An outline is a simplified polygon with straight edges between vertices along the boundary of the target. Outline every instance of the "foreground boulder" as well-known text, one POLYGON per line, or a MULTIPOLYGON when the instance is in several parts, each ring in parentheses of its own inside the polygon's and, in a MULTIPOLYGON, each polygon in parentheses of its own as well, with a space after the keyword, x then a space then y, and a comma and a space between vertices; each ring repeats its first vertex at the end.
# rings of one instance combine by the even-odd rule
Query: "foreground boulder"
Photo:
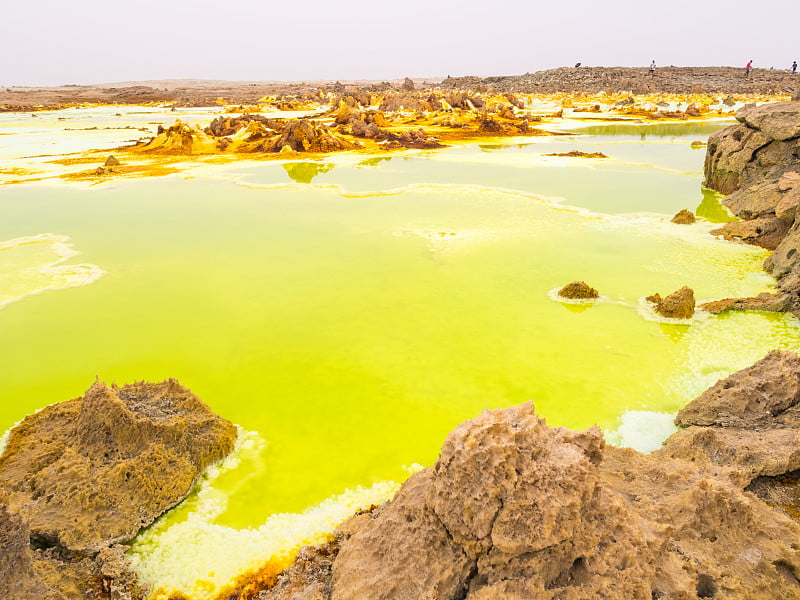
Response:
POLYGON ((700 397, 679 422, 689 422, 689 414, 724 412, 727 425, 748 424, 748 430, 728 426, 716 451, 712 443, 698 444, 691 455, 686 431, 699 443, 703 432, 713 439, 723 425, 693 425, 669 438, 663 449, 647 457, 631 449, 606 447, 598 428, 577 432, 548 427, 529 404, 485 413, 457 427, 447 438, 435 466, 410 477, 392 501, 341 526, 332 543, 317 550, 304 548, 299 561, 280 576, 275 586, 260 593, 260 600, 404 600, 408 599, 465 600, 577 599, 602 598, 609 600, 725 598, 729 600, 800 598, 800 525, 777 504, 771 478, 786 476, 800 461, 800 436, 793 427, 760 418, 799 394, 800 358, 790 353, 773 353, 755 366, 731 377, 700 397), (769 453, 767 446, 754 443, 756 435, 782 440, 785 444, 769 453), (739 400, 752 396, 757 409, 739 400))
MULTIPOLYGON (((12 556, 11 562, 23 566, 31 561, 40 566, 16 588, 51 590, 54 598, 88 598, 92 576, 111 571, 125 580, 124 567, 106 565, 123 562, 115 544, 127 542, 141 530, 188 495, 203 470, 232 451, 237 431, 232 424, 215 415, 202 401, 172 379, 159 384, 140 383, 119 387, 95 383, 82 398, 55 404, 27 417, 12 430, 5 451, 0 458, 0 529, 6 530, 4 556, 12 556), (68 591, 79 584, 77 593, 68 591)), ((4 563, 0 560, 0 580, 14 581, 4 563)))

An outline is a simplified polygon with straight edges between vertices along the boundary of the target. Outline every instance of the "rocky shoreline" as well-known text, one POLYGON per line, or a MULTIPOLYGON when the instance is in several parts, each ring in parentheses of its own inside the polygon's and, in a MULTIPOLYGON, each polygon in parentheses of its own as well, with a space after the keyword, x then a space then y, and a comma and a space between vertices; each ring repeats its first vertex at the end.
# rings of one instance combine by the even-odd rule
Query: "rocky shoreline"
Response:
POLYGON ((738 124, 718 131, 709 137, 705 166, 706 186, 729 195, 721 201, 742 221, 729 223, 714 232, 728 239, 743 241, 774 251, 765 262, 764 268, 778 280, 777 292, 750 298, 726 299, 702 305, 703 309, 716 313, 726 310, 758 310, 788 312, 800 316, 800 222, 797 218, 800 205, 800 102, 792 101, 746 108, 737 114, 738 124))

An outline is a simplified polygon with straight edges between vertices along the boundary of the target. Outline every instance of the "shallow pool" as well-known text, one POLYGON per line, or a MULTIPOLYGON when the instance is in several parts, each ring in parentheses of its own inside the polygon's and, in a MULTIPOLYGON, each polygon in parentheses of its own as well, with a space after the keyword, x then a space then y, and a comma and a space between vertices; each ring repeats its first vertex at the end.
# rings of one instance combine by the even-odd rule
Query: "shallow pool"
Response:
POLYGON ((699 301, 760 293, 774 282, 760 270, 766 251, 712 238, 712 222, 729 219, 713 193, 701 190, 703 151, 690 146, 714 127, 684 124, 650 130, 648 125, 597 126, 580 134, 376 157, 345 155, 322 160, 201 165, 176 176, 96 184, 39 183, 0 187, 0 302, 0 431, 49 403, 80 395, 97 377, 110 383, 177 378, 221 414, 249 432, 236 460, 213 483, 144 536, 134 554, 145 578, 189 590, 199 578, 221 583, 252 557, 265 559, 317 538, 359 505, 383 501, 416 465, 431 465, 447 432, 482 411, 532 400, 550 424, 582 429, 596 424, 613 433, 625 415, 672 413, 719 378, 754 361, 774 347, 800 348, 800 330, 792 317, 767 313, 700 314, 687 323, 668 323, 655 317, 641 298, 689 285, 699 301), (589 304, 559 303, 552 291, 579 278, 600 290, 602 300, 589 304), (690 227, 670 224, 670 216, 685 207, 707 218, 690 227), (241 552, 220 567, 219 547, 226 535, 241 552), (544 156, 574 150, 606 153, 607 160, 544 156))

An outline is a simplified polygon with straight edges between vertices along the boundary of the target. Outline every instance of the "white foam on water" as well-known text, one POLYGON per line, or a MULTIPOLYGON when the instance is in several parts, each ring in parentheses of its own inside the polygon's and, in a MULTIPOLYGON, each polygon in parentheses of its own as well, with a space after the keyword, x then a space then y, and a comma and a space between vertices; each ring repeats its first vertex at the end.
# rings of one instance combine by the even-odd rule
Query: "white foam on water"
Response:
POLYGON ((784 314, 732 311, 727 314, 705 320, 698 325, 687 329, 683 342, 685 350, 677 362, 681 367, 666 385, 675 390, 688 401, 696 397, 720 380, 739 370, 751 365, 774 349, 800 350, 800 331, 796 317, 784 314))
POLYGON ((46 291, 88 285, 102 277, 106 272, 95 264, 62 264, 80 253, 73 248, 68 236, 47 233, 34 236, 20 237, 0 243, 0 279, 4 279, 4 291, 0 291, 0 308, 29 296, 46 291), (45 256, 41 256, 30 264, 4 264, 4 252, 20 250, 38 246, 46 248, 45 256), (41 260, 50 261, 41 264, 41 260))
MULTIPOLYGON (((259 527, 236 529, 215 523, 216 519, 226 511, 229 492, 214 488, 214 482, 220 475, 261 454, 264 442, 256 432, 240 432, 235 451, 227 458, 210 469, 193 497, 188 500, 189 511, 180 522, 170 522, 169 513, 137 538, 128 553, 133 569, 145 585, 150 586, 152 599, 166 599, 175 591, 195 600, 209 600, 238 576, 257 570, 268 562, 287 562, 302 545, 325 543, 335 528, 357 511, 389 500, 401 486, 395 481, 382 481, 367 487, 357 487, 327 498, 318 504, 298 513, 271 514, 259 527)), ((421 469, 420 465, 412 465, 406 469, 412 473, 421 469)))
POLYGON ((620 425, 616 430, 605 432, 605 439, 614 446, 631 448, 642 453, 648 454, 659 449, 664 441, 678 429, 673 422, 675 415, 669 412, 637 411, 626 411, 620 418, 620 425))
POLYGON ((498 237, 501 234, 487 230, 460 230, 452 231, 421 228, 408 228, 404 229, 399 229, 392 232, 393 237, 410 237, 423 239, 427 244, 429 252, 440 253, 446 253, 454 250, 463 248, 476 242, 485 241, 498 237))

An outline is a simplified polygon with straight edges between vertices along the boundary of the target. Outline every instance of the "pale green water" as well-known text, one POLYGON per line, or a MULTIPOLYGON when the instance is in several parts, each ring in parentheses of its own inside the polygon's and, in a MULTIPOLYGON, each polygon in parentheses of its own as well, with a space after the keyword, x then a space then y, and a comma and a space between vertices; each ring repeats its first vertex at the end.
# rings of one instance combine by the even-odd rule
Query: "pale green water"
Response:
MULTIPOLYGON (((404 465, 432 463, 444 438, 454 426, 486 409, 533 401, 552 426, 615 428, 626 411, 674 412, 719 377, 747 365, 774 347, 800 348, 798 324, 787 316, 756 313, 701 317, 683 325, 653 321, 639 306, 641 297, 690 285, 700 301, 761 292, 771 283, 760 267, 765 251, 713 239, 709 222, 687 227, 669 224, 669 217, 686 206, 715 221, 727 218, 712 195, 700 192, 703 153, 688 144, 709 131, 687 129, 642 137, 638 128, 612 135, 530 140, 529 144, 492 147, 469 147, 376 160, 343 156, 323 163, 249 163, 198 169, 193 175, 106 184, 90 188, 73 185, 29 185, 0 188, 0 241, 48 233, 67 236, 80 255, 66 262, 95 265, 107 273, 90 285, 31 295, 0 309, 0 430, 49 403, 80 395, 97 376, 109 382, 178 378, 226 418, 259 435, 267 444, 216 484, 228 503, 216 522, 236 528, 259 525, 273 512, 298 512, 354 486, 404 479, 404 465), (552 300, 548 292, 578 278, 586 280, 607 298, 595 305, 569 305, 552 300), (606 152, 607 162, 541 157, 573 149, 606 152)), ((49 262, 38 255, 26 268, 49 262)))

